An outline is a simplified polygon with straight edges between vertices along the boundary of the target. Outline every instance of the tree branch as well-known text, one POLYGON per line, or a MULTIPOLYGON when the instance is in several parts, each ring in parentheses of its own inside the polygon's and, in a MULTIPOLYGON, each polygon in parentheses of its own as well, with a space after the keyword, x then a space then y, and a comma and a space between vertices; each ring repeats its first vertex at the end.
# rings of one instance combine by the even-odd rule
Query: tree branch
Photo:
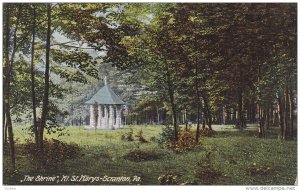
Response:
POLYGON ((62 45, 74 42, 78 42, 76 41, 70 41, 62 43, 51 44, 51 46, 62 45))

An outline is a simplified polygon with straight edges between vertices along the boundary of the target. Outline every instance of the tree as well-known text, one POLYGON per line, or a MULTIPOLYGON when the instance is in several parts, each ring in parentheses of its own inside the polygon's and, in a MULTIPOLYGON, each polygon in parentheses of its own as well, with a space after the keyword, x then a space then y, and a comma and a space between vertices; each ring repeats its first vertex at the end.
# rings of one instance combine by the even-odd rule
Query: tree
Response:
POLYGON ((35 142, 38 147, 38 134, 37 119, 36 108, 36 104, 35 85, 35 73, 34 68, 35 50, 35 46, 36 24, 36 9, 34 3, 32 6, 33 11, 32 26, 32 35, 31 54, 31 85, 32 101, 32 105, 33 123, 33 128, 35 136, 35 142))
MULTIPOLYGON (((4 10, 6 11, 4 27, 4 35, 5 33, 4 40, 4 49, 5 53, 4 56, 5 60, 4 65, 5 69, 4 70, 4 105, 3 103, 4 109, 4 116, 5 122, 3 125, 8 129, 9 141, 10 150, 11 164, 11 168, 14 172, 15 168, 15 148, 14 144, 13 131, 11 118, 10 109, 10 96, 9 92, 10 86, 10 75, 13 65, 12 67, 13 59, 14 55, 12 55, 12 59, 9 58, 9 50, 10 30, 10 24, 11 26, 10 19, 10 13, 12 10, 12 8, 9 3, 4 5, 4 10)), ((14 37, 14 49, 16 45, 16 34, 14 37)))

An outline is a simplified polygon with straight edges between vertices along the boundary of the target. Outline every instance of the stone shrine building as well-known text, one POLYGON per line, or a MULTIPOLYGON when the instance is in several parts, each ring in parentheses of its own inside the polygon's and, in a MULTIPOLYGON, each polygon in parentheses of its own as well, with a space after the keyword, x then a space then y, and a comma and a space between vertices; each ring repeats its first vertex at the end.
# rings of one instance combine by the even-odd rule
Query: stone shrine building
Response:
POLYGON ((89 100, 84 103, 90 106, 90 123, 88 127, 85 129, 110 129, 112 130, 121 128, 122 124, 122 119, 121 115, 125 105, 125 102, 122 101, 119 96, 117 96, 106 82, 106 78, 105 81, 105 85, 89 100))

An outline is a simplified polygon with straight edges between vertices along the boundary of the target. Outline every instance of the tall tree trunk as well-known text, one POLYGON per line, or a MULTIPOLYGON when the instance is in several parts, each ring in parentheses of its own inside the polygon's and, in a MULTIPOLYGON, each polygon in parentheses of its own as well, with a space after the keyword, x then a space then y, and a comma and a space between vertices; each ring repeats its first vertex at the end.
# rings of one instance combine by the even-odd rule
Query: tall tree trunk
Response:
POLYGON ((243 124, 242 119, 242 114, 243 116, 242 111, 242 104, 243 106, 242 97, 242 92, 240 91, 238 91, 238 96, 237 94, 238 100, 238 105, 237 109, 238 108, 237 112, 236 127, 237 128, 239 129, 242 128, 242 122, 243 124))
MULTIPOLYGON (((197 120, 196 135, 196 140, 197 144, 199 142, 200 132, 200 124, 201 110, 203 110, 202 105, 202 103, 200 99, 200 93, 198 87, 198 83, 196 82, 197 83, 196 86, 197 84, 196 89, 196 94, 197 98, 196 96, 197 106, 197 120)), ((204 123, 204 127, 205 129, 205 125, 204 123)), ((205 121, 204 118, 203 121, 205 121)))
MULTIPOLYGON (((3 98, 3 110, 2 111, 3 115, 3 119, 2 117, 3 121, 3 133, 4 131, 3 138, 3 144, 4 146, 7 142, 7 128, 6 121, 5 117, 6 119, 5 112, 5 102, 3 98)), ((3 89, 4 91, 4 88, 3 89)))
POLYGON ((272 103, 271 101, 269 108, 269 123, 270 127, 273 126, 274 120, 274 109, 272 105, 272 103))
POLYGON ((286 82, 285 89, 285 95, 284 100, 285 104, 284 102, 285 107, 284 114, 285 122, 285 126, 284 130, 285 140, 287 140, 290 135, 288 134, 290 134, 289 130, 290 132, 290 128, 289 121, 290 123, 289 116, 290 116, 289 113, 289 100, 288 85, 286 82))
POLYGON ((289 90, 289 96, 290 112, 290 129, 291 133, 290 136, 292 137, 294 136, 293 132, 294 130, 293 131, 294 127, 293 129, 294 123, 293 125, 294 121, 294 103, 293 98, 294 100, 293 95, 292 85, 289 90))
POLYGON ((200 117, 201 113, 200 108, 200 104, 198 100, 197 105, 197 121, 196 136, 196 143, 200 142, 199 141, 200 133, 200 117))
POLYGON ((185 109, 185 124, 186 132, 188 129, 188 124, 187 113, 187 109, 185 109))
POLYGON ((165 64, 167 72, 167 80, 168 92, 171 106, 173 119, 174 129, 174 140, 177 141, 178 139, 178 122, 177 107, 175 102, 174 93, 174 86, 171 80, 171 77, 168 64, 166 60, 165 59, 165 64))
POLYGON ((157 125, 161 124, 160 123, 160 115, 158 107, 156 108, 157 120, 157 125))
POLYGON ((231 119, 232 123, 235 124, 237 119, 237 117, 236 119, 237 113, 236 108, 233 108, 233 111, 231 119))
POLYGON ((211 112, 209 106, 208 100, 206 96, 207 95, 203 95, 204 105, 204 113, 206 121, 207 124, 209 129, 212 130, 212 117, 211 112))
POLYGON ((206 123, 206 119, 204 118, 206 118, 203 110, 202 115, 202 129, 205 129, 206 123))
POLYGON ((259 119, 259 137, 261 138, 265 137, 265 132, 264 128, 265 122, 265 112, 259 104, 258 108, 259 107, 258 111, 259 119))
POLYGON ((284 128, 285 125, 284 122, 285 122, 284 117, 284 106, 282 102, 282 97, 280 91, 278 94, 278 99, 277 97, 278 103, 279 119, 279 123, 281 131, 281 139, 285 139, 285 133, 284 135, 285 131, 284 133, 285 126, 284 128))
POLYGON ((266 129, 269 129, 270 127, 270 104, 268 101, 267 105, 266 114, 266 129))
POLYGON ((252 98, 251 101, 251 123, 255 123, 256 121, 256 106, 254 98, 252 98))
POLYGON ((231 123, 231 113, 229 109, 227 107, 226 110, 226 117, 225 124, 231 123))
MULTIPOLYGON (((4 144, 5 146, 8 142, 8 137, 7 133, 8 135, 8 130, 7 123, 5 123, 4 126, 4 132, 3 130, 4 134, 4 144)), ((4 111, 3 113, 5 113, 4 111)))
MULTIPOLYGON (((6 100, 6 108, 5 106, 6 111, 5 112, 6 114, 8 135, 9 135, 8 137, 10 150, 11 164, 11 169, 14 170, 15 170, 15 147, 13 131, 12 124, 11 116, 10 111, 9 96, 6 96, 10 94, 6 94, 4 99, 6 100)), ((7 91, 6 93, 8 93, 7 91)))
POLYGON ((36 14, 35 5, 33 3, 33 15, 32 32, 32 41, 31 48, 32 46, 31 53, 31 85, 32 101, 33 119, 33 129, 35 137, 35 143, 38 147, 38 133, 36 115, 36 103, 35 86, 35 77, 34 64, 35 46, 35 36, 36 18, 36 14))
MULTIPOLYGON (((195 83, 196 91, 196 95, 197 111, 197 118, 196 135, 196 140, 197 144, 199 142, 200 130, 200 119, 202 112, 201 114, 201 109, 203 112, 202 100, 201 102, 200 96, 199 83, 200 85, 198 77, 199 73, 198 63, 197 62, 197 58, 195 62, 195 67, 196 71, 195 76, 196 77, 194 83, 195 83)), ((205 127, 205 122, 204 123, 204 124, 202 128, 204 129, 205 127)), ((206 116, 201 120, 205 121, 205 120, 206 116)), ((195 43, 195 47, 197 46, 195 43)))
MULTIPOLYGON (((5 66, 4 75, 4 79, 3 94, 4 102, 5 122, 5 126, 7 126, 9 145, 10 150, 11 166, 11 170, 14 171, 15 169, 15 148, 13 130, 11 117, 10 108, 10 80, 13 67, 14 59, 13 60, 16 51, 16 47, 17 39, 16 33, 18 29, 18 27, 15 28, 13 42, 13 51, 11 56, 11 60, 9 57, 9 50, 10 28, 10 9, 9 4, 5 4, 6 12, 5 10, 6 15, 5 20, 5 26, 4 30, 5 34, 4 46, 5 50, 5 63, 4 61, 5 66)), ((20 9, 17 17, 16 26, 18 26, 18 22, 20 15, 20 9)))
POLYGON ((224 106, 222 106, 222 113, 221 120, 221 124, 224 125, 226 124, 226 112, 224 106))
POLYGON ((51 5, 50 2, 47 6, 47 19, 48 17, 47 24, 47 29, 46 48, 46 62, 45 71, 44 90, 43 105, 42 110, 41 121, 41 125, 39 129, 39 149, 42 154, 43 152, 43 137, 44 129, 46 126, 47 116, 48 112, 49 94, 49 86, 50 60, 50 46, 51 26, 51 5))

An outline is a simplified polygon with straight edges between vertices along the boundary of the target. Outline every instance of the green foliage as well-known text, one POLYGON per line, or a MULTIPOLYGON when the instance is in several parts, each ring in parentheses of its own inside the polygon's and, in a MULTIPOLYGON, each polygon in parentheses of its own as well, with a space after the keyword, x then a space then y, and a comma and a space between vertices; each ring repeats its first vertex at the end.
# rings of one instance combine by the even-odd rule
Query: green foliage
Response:
POLYGON ((212 152, 208 152, 206 155, 204 160, 197 162, 197 166, 195 174, 195 180, 198 184, 207 185, 211 185, 215 183, 218 179, 222 177, 222 173, 215 167, 212 161, 213 161, 213 154, 212 152))
POLYGON ((205 127, 205 128, 200 129, 200 134, 201 136, 212 137, 217 134, 217 132, 208 128, 209 127, 205 127))
POLYGON ((167 172, 167 173, 162 175, 158 177, 158 183, 161 185, 177 185, 179 184, 177 178, 178 176, 171 172, 167 172))
POLYGON ((253 164, 246 169, 246 173, 250 176, 271 176, 275 174, 276 173, 275 169, 271 168, 273 167, 267 166, 259 166, 255 163, 253 164))
POLYGON ((196 146, 196 135, 195 131, 180 131, 178 135, 178 139, 176 142, 174 139, 174 129, 168 126, 166 126, 163 128, 158 140, 157 141, 160 146, 165 147, 174 151, 178 152, 182 152, 190 150, 196 146))
POLYGON ((156 138, 157 137, 154 136, 150 137, 150 142, 156 142, 156 138))
POLYGON ((156 160, 160 158, 160 155, 154 151, 145 151, 138 149, 134 149, 136 150, 131 151, 127 154, 123 156, 123 158, 134 162, 138 162, 152 160, 156 160))
POLYGON ((141 130, 139 131, 138 131, 137 135, 134 137, 137 137, 139 142, 142 143, 148 143, 148 141, 144 138, 143 131, 141 130))
POLYGON ((64 162, 65 160, 75 158, 79 155, 80 149, 78 145, 74 143, 70 144, 65 143, 61 141, 54 139, 49 139, 44 140, 44 155, 42 156, 40 155, 36 146, 32 141, 28 139, 27 142, 21 145, 22 149, 22 154, 26 155, 32 158, 33 159, 33 163, 37 163, 45 168, 51 169, 55 169, 60 167, 64 162))
POLYGON ((134 141, 133 134, 133 130, 131 127, 130 131, 122 135, 121 136, 121 140, 134 141))
POLYGON ((166 125, 162 130, 162 132, 160 134, 158 140, 157 138, 158 145, 159 143, 162 147, 163 146, 174 141, 174 129, 168 125, 166 125))
MULTIPOLYGON (((71 136, 58 137, 54 134, 44 136, 49 139, 54 138, 68 144, 73 142, 79 145, 80 149, 79 157, 72 158, 64 161, 59 169, 55 169, 55 173, 50 168, 40 169, 36 169, 36 163, 32 164, 31 157, 21 154, 24 150, 21 146, 25 141, 23 136, 27 137, 26 133, 22 136, 21 127, 14 127, 15 138, 21 139, 16 145, 16 152, 18 160, 18 175, 4 174, 4 183, 20 185, 20 179, 22 179, 24 174, 40 174, 52 176, 55 174, 84 174, 92 176, 98 176, 122 174, 124 176, 140 176, 142 180, 139 184, 144 185, 158 185, 157 177, 172 171, 179 184, 200 184, 201 179, 197 182, 196 174, 198 166, 198 162, 208 164, 203 162, 208 160, 208 153, 212 151, 211 164, 212 168, 221 172, 222 176, 214 180, 214 185, 293 185, 297 174, 297 141, 282 141, 269 137, 265 139, 260 139, 256 137, 256 132, 245 129, 242 131, 227 131, 226 134, 218 133, 214 138, 208 137, 202 143, 201 147, 196 147, 192 150, 188 152, 176 153, 165 148, 161 148, 156 143, 140 144, 138 149, 144 152, 155 152, 159 157, 158 159, 135 162, 128 160, 124 160, 124 156, 131 152, 136 143, 127 141, 121 141, 120 136, 129 130, 128 128, 111 131, 90 131, 86 130, 82 127, 67 127, 71 136), (256 163, 257 168, 265 168, 269 167, 273 170, 271 176, 249 175, 247 168, 254 167, 252 163, 256 163), (84 168, 77 168, 86 163, 90 163, 84 168)), ((162 126, 149 126, 143 129, 144 134, 147 139, 152 136, 158 137, 162 130, 162 126)), ((9 163, 9 153, 4 153, 3 161, 5 173, 9 163)), ((135 135, 141 128, 141 126, 131 126, 135 135)), ((271 128, 274 135, 279 133, 280 129, 276 128, 271 128)), ((70 182, 62 183, 60 184, 71 184, 70 182)), ((99 182, 97 182, 92 185, 99 185, 99 182)), ((41 184, 50 184, 45 182, 41 182, 41 184)), ((216 130, 218 126, 212 126, 216 130)), ((229 124, 226 128, 230 128, 229 124)))
POLYGON ((168 148, 177 152, 181 152, 190 150, 196 146, 196 133, 193 131, 183 131, 179 132, 178 140, 175 142, 171 142, 167 143, 167 148, 168 148))

